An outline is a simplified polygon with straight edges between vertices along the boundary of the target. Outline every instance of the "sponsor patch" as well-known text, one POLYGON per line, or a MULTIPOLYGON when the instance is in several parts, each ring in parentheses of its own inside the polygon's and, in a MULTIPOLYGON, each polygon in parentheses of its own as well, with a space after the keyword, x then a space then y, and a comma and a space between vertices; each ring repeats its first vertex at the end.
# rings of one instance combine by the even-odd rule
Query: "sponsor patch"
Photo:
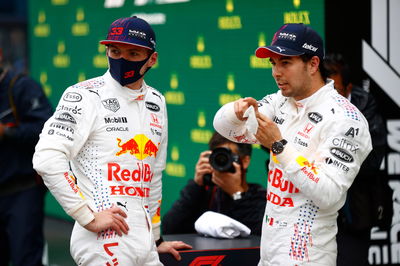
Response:
POLYGON ((312 112, 308 113, 308 118, 313 122, 317 124, 318 123, 322 121, 323 117, 322 115, 316 112, 312 112))
POLYGON ((68 92, 63 96, 63 100, 69 102, 80 102, 82 100, 82 96, 78 93, 74 92, 68 92))
POLYGON ((75 107, 65 105, 61 105, 57 107, 56 111, 65 111, 70 112, 76 115, 80 115, 82 114, 81 112, 82 108, 78 108, 78 106, 73 106, 75 107))
POLYGON ((59 129, 73 133, 74 133, 74 129, 72 127, 61 123, 54 122, 50 124, 50 128, 51 127, 59 129))
POLYGON ((145 104, 146 108, 154 112, 158 112, 160 111, 160 107, 156 104, 152 102, 146 101, 145 104))
POLYGON ((118 132, 125 131, 129 131, 129 128, 127 127, 106 127, 106 131, 109 132, 118 132))
POLYGON ((64 113, 57 114, 55 115, 55 119, 60 121, 69 123, 76 124, 76 121, 74 117, 70 114, 66 112, 62 112, 64 113))
POLYGON ((343 149, 339 148, 332 148, 330 151, 331 154, 336 158, 344 162, 350 163, 354 161, 354 159, 348 152, 343 149))
POLYGON ((335 138, 332 140, 332 144, 337 147, 342 148, 351 152, 355 154, 357 153, 357 151, 359 148, 357 144, 354 144, 347 139, 343 138, 335 138))
POLYGON ((351 127, 349 129, 345 134, 346 136, 350 136, 354 138, 356 136, 358 136, 359 130, 359 128, 355 128, 351 127))
POLYGON ((276 116, 274 116, 273 121, 277 124, 282 125, 283 124, 285 120, 283 118, 279 118, 276 116))
POLYGON ((300 145, 304 147, 308 147, 308 143, 300 138, 299 137, 295 137, 294 142, 295 143, 300 145))
POLYGON ((328 157, 328 158, 325 159, 325 162, 329 165, 335 166, 337 168, 342 170, 347 173, 349 171, 349 167, 347 166, 343 163, 339 161, 328 157))
POLYGON ((114 112, 118 111, 120 109, 120 105, 117 99, 115 98, 108 98, 110 99, 106 99, 102 101, 102 103, 105 108, 114 112))
POLYGON ((127 123, 127 118, 125 117, 105 117, 104 119, 106 124, 111 123, 127 123))

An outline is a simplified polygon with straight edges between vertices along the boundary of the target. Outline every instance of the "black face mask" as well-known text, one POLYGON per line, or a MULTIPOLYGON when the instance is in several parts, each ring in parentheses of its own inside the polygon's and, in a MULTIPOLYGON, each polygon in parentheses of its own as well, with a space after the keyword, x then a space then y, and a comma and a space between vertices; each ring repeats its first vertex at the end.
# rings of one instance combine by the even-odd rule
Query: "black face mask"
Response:
POLYGON ((125 58, 115 59, 109 57, 109 63, 110 73, 113 78, 123 86, 136 82, 138 80, 150 69, 150 67, 146 69, 144 74, 140 74, 140 69, 143 67, 150 57, 150 56, 142 61, 130 61, 123 59, 125 58))

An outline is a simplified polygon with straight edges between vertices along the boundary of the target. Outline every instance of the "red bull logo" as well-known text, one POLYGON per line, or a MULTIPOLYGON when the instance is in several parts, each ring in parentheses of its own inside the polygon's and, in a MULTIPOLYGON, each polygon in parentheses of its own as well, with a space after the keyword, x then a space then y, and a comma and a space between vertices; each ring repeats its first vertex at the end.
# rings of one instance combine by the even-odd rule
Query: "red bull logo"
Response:
POLYGON ((318 175, 317 168, 314 164, 315 163, 310 163, 307 159, 301 156, 300 156, 296 158, 296 162, 301 166, 303 166, 301 169, 302 172, 310 179, 316 183, 320 182, 319 181, 319 177, 316 175, 318 175))
POLYGON ((296 162, 301 166, 304 166, 310 168, 310 169, 313 173, 317 175, 318 174, 317 169, 317 167, 313 164, 315 163, 310 163, 307 159, 301 156, 300 156, 296 158, 296 162))
POLYGON ((152 178, 154 174, 151 170, 151 168, 149 164, 145 164, 141 165, 140 163, 137 163, 138 168, 130 170, 131 169, 121 169, 121 166, 117 163, 108 163, 108 181, 116 181, 120 182, 124 181, 129 182, 129 181, 140 182, 151 182, 152 178))
POLYGON ((68 172, 64 172, 64 177, 73 191, 74 193, 79 194, 79 196, 83 199, 85 199, 79 188, 76 184, 76 179, 72 174, 71 176, 68 172))
POLYGON ((295 187, 295 185, 291 182, 285 178, 283 178, 283 171, 278 168, 269 171, 268 176, 268 183, 273 187, 277 188, 282 192, 294 193, 298 193, 299 189, 295 187))
POLYGON ((283 171, 278 168, 273 168, 275 169, 270 170, 268 174, 268 184, 275 188, 279 189, 281 193, 277 194, 271 191, 268 192, 267 197, 267 201, 273 204, 284 207, 294 207, 294 203, 292 198, 288 195, 285 193, 299 193, 300 189, 296 188, 294 184, 288 180, 283 176, 283 171), (284 197, 281 195, 289 196, 290 197, 284 197))
MULTIPOLYGON (((123 168, 117 163, 108 163, 108 181, 115 181, 126 184, 131 184, 132 181, 137 182, 150 183, 154 174, 153 173, 149 164, 137 163, 138 169, 127 169, 123 168)), ((150 193, 150 188, 146 187, 138 186, 127 186, 122 184, 120 185, 113 185, 109 186, 111 195, 120 195, 140 197, 149 197, 150 193)))
POLYGON ((143 134, 139 134, 124 143, 123 144, 121 139, 117 137, 117 144, 118 146, 121 150, 116 153, 117 157, 123 154, 128 153, 135 156, 137 159, 142 160, 149 156, 151 157, 152 156, 156 157, 157 155, 159 144, 157 145, 154 144, 151 139, 150 139, 143 134))

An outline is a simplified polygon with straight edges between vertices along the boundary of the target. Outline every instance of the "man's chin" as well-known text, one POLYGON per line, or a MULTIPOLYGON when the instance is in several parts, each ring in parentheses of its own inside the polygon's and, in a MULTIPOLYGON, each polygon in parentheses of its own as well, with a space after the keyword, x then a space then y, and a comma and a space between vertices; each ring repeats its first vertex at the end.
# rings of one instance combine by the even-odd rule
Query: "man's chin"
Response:
POLYGON ((281 88, 280 90, 282 95, 286 97, 291 97, 291 93, 287 90, 281 88))

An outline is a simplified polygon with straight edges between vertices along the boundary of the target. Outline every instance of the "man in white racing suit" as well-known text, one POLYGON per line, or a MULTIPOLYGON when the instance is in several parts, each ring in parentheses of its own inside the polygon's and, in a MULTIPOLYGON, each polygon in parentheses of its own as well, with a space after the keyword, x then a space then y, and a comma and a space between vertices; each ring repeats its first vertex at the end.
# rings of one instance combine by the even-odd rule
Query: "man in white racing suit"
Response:
POLYGON ((280 90, 276 94, 268 95, 258 102, 252 98, 244 98, 225 105, 215 114, 214 127, 219 133, 231 140, 244 143, 258 143, 270 149, 271 160, 269 166, 266 207, 262 231, 260 265, 336 265, 337 246, 335 237, 337 232, 336 220, 338 211, 344 204, 347 191, 351 185, 363 161, 371 150, 371 140, 366 120, 359 110, 346 99, 338 94, 334 88, 332 80, 327 82, 321 64, 324 56, 322 39, 313 29, 302 24, 285 24, 276 32, 270 46, 261 47, 256 50, 256 57, 269 58, 272 64, 272 74, 280 90))
POLYGON ((165 165, 167 150, 167 113, 165 100, 162 94, 145 83, 143 77, 147 70, 156 63, 157 55, 155 48, 155 33, 146 21, 136 17, 118 19, 111 24, 106 40, 99 42, 106 45, 109 62, 109 70, 102 76, 81 82, 66 89, 61 98, 54 114, 46 123, 42 132, 33 158, 34 168, 43 178, 48 188, 67 213, 76 220, 71 238, 71 254, 77 265, 162 265, 159 260, 155 243, 159 236, 153 236, 151 218, 157 213, 161 200, 161 175, 165 165))

